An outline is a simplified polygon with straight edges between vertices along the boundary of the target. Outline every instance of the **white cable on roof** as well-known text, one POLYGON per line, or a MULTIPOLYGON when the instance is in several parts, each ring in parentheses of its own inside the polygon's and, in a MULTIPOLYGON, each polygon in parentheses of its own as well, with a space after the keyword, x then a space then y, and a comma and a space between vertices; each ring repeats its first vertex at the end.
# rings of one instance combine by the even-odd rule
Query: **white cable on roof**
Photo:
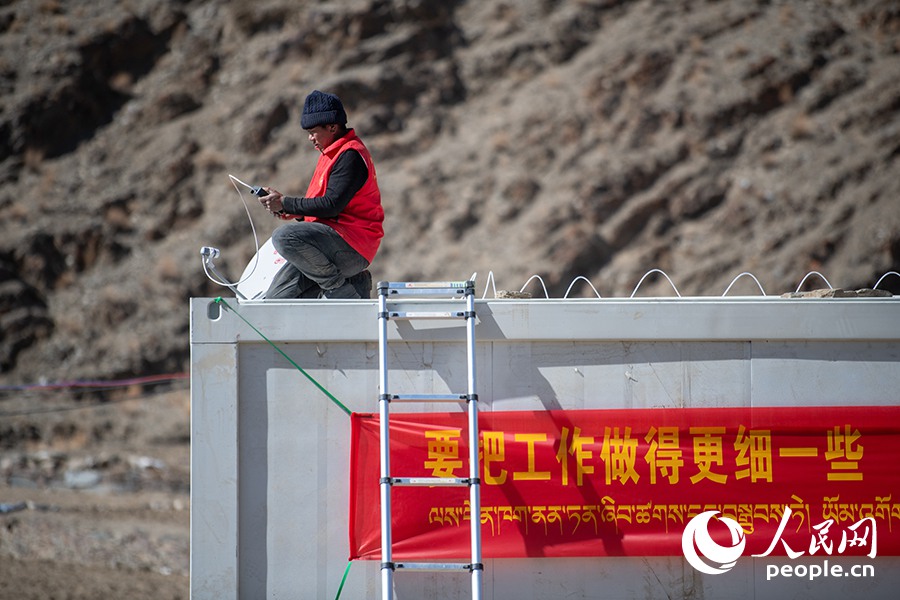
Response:
MULTIPOLYGON (((758 278, 753 273, 745 271, 739 274, 731 281, 722 294, 724 298, 741 277, 750 277, 756 284, 763 296, 768 296, 758 278)), ((671 278, 663 271, 659 269, 651 269, 641 278, 630 297, 634 298, 638 290, 648 276, 656 272, 664 276, 678 297, 682 297, 671 278)), ((598 298, 602 299, 602 296, 590 280, 584 276, 579 275, 572 280, 563 297, 567 299, 575 284, 580 280, 586 281, 598 298)), ((482 299, 486 298, 488 289, 490 286, 496 299, 497 294, 494 271, 489 271, 482 299)), ((835 289, 830 283, 825 276, 817 271, 813 271, 805 275, 797 289, 797 293, 809 277, 815 275, 820 277, 830 289, 835 289)), ((550 297, 543 279, 535 273, 526 282, 519 291, 523 293, 525 289, 535 278, 540 281, 546 299, 550 297)), ((900 274, 896 271, 889 271, 879 278, 873 289, 877 289, 884 279, 891 275, 900 278, 900 274)), ((475 280, 477 272, 472 275, 471 279, 475 280)))
MULTIPOLYGON (((497 296, 497 292, 494 277, 493 271, 489 271, 485 284, 485 288, 481 299, 485 299, 487 295, 488 285, 493 289, 494 298, 498 297, 497 296)), ((474 272, 469 280, 475 281, 478 272, 474 272)))
POLYGON ((878 287, 885 278, 890 275, 894 275, 898 277, 900 277, 900 273, 899 273, 895 271, 889 271, 882 275, 878 280, 873 289, 878 289, 878 287))
POLYGON ((742 272, 732 280, 723 293, 722 297, 726 296, 728 292, 738 279, 739 279, 743 276, 748 276, 754 280, 759 288, 763 296, 767 296, 762 286, 756 277, 752 273, 746 272, 742 272))
POLYGON ((806 279, 812 275, 816 275, 820 277, 831 290, 835 289, 826 278, 822 274, 817 271, 811 271, 804 276, 794 293, 799 293, 806 279))
POLYGON ((545 298, 549 299, 549 294, 543 280, 539 275, 535 274, 530 277, 522 287, 520 290, 520 293, 524 291, 525 289, 533 279, 538 279, 540 282, 544 292, 545 298))
POLYGON ((597 298, 602 298, 600 294, 591 282, 586 277, 582 276, 578 276, 571 282, 568 288, 565 293, 563 299, 567 298, 571 290, 574 285, 578 280, 585 280, 594 292, 597 298))
POLYGON ((634 298, 635 295, 639 288, 647 277, 653 273, 659 273, 663 275, 670 284, 679 298, 682 297, 677 288, 667 274, 663 271, 659 269, 652 269, 645 274, 640 280, 629 298, 634 298))

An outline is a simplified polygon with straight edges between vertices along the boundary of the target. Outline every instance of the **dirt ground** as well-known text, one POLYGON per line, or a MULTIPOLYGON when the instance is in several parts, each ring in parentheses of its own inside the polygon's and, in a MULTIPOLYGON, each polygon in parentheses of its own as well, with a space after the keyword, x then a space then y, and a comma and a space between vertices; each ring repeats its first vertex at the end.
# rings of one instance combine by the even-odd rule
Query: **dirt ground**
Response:
POLYGON ((186 389, 110 400, 60 398, 53 394, 0 398, 0 599, 74 600, 111 598, 137 600, 189 598, 189 396, 186 389))

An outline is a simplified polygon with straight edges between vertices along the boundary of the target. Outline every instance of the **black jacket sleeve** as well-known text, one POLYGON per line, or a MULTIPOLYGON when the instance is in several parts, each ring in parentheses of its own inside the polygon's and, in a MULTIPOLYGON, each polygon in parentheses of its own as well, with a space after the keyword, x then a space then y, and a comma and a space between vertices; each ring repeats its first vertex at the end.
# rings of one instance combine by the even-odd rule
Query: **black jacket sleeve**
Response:
POLYGON ((283 208, 286 213, 290 214, 326 218, 335 218, 341 213, 355 194, 361 189, 368 177, 368 170, 365 162, 361 155, 355 150, 348 150, 340 155, 332 168, 324 196, 313 198, 283 196, 283 208))

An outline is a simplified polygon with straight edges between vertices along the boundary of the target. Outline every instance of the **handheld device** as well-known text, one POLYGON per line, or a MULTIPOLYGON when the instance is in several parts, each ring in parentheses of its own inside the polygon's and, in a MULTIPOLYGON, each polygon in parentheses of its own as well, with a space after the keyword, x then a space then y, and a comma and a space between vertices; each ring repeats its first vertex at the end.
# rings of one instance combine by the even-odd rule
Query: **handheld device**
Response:
POLYGON ((232 175, 228 175, 232 180, 240 184, 248 189, 253 194, 259 197, 265 197, 269 193, 261 187, 263 186, 253 186, 244 182, 237 178, 232 175))

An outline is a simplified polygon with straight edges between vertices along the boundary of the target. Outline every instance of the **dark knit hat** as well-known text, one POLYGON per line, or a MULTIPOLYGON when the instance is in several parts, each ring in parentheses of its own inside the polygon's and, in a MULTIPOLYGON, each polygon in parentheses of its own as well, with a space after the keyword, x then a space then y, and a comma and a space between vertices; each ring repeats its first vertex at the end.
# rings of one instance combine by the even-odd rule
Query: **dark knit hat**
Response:
POLYGON ((306 97, 301 118, 301 128, 310 129, 319 125, 336 124, 345 125, 347 121, 347 116, 341 101, 336 95, 315 90, 306 97))

